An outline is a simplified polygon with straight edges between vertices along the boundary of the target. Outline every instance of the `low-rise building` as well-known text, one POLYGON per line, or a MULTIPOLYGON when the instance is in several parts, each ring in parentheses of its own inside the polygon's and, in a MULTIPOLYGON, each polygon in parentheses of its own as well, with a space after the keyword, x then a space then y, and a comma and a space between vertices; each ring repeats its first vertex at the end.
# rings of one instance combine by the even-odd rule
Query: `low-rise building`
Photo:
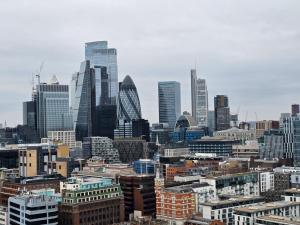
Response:
POLYGON ((300 202, 300 189, 298 188, 294 188, 286 190, 285 189, 283 197, 285 198, 285 201, 296 202, 300 202))
POLYGON ((300 219, 298 218, 286 217, 282 216, 268 215, 266 216, 258 217, 256 220, 255 225, 300 225, 300 219))
POLYGON ((253 206, 244 207, 236 208, 234 212, 234 219, 235 225, 242 225, 246 224, 253 225, 256 223, 257 218, 268 215, 274 215, 288 217, 299 217, 300 215, 300 202, 299 202, 298 202, 276 201, 278 202, 263 203, 257 204, 253 206))
POLYGON ((0 206, 0 225, 8 225, 8 208, 5 206, 0 206))
POLYGON ((259 177, 257 172, 246 172, 248 173, 244 173, 230 174, 218 176, 202 178, 201 177, 200 182, 206 182, 214 187, 214 189, 217 195, 234 195, 255 196, 259 196, 259 177))
POLYGON ((229 140, 238 140, 244 142, 248 140, 256 140, 256 134, 254 129, 240 129, 236 127, 232 127, 232 128, 226 130, 218 131, 214 132, 214 136, 224 138, 222 139, 229 140))
POLYGON ((265 200, 261 197, 256 197, 240 196, 242 197, 237 197, 231 198, 224 200, 215 200, 207 202, 202 204, 203 210, 203 218, 211 220, 218 220, 222 222, 227 225, 232 225, 234 224, 233 215, 233 210, 236 208, 243 206, 248 206, 255 205, 255 204, 263 202, 265 200))
POLYGON ((36 195, 28 193, 23 194, 8 198, 9 200, 8 208, 9 214, 9 224, 16 225, 14 224, 24 225, 29 224, 33 225, 44 224, 58 225, 58 205, 55 199, 49 196, 40 195, 36 195))

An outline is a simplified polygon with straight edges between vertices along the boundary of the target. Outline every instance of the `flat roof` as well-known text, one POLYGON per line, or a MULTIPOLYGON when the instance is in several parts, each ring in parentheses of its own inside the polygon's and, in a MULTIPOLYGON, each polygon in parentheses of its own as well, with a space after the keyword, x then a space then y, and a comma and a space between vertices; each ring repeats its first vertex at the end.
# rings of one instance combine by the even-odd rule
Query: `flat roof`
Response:
POLYGON ((300 202, 295 202, 279 201, 275 201, 277 202, 262 203, 252 206, 237 208, 234 210, 241 212, 249 213, 253 213, 257 212, 264 211, 272 209, 280 208, 297 205, 300 205, 300 202))
POLYGON ((184 185, 169 187, 165 189, 166 192, 170 192, 183 193, 191 192, 193 188, 205 187, 210 186, 208 183, 202 183, 199 182, 195 183, 184 185))
POLYGON ((290 188, 292 189, 288 189, 283 192, 287 193, 300 194, 300 188, 290 188))
POLYGON ((256 220, 261 220, 269 222, 275 222, 279 224, 290 225, 300 225, 300 219, 298 218, 285 217, 272 215, 266 215, 268 216, 264 216, 256 218, 256 220))
POLYGON ((240 197, 236 197, 230 198, 226 200, 211 200, 210 202, 202 203, 201 204, 201 205, 208 206, 217 206, 226 204, 237 203, 246 201, 251 200, 260 200, 258 199, 264 200, 264 198, 260 196, 238 196, 240 197))

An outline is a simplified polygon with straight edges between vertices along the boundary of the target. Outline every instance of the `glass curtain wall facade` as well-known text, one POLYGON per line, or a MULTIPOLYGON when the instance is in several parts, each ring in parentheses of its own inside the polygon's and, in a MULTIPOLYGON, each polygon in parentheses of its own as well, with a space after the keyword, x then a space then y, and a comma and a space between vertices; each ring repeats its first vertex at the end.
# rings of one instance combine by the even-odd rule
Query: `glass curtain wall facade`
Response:
POLYGON ((76 140, 81 141, 84 137, 88 137, 92 135, 92 125, 93 117, 95 117, 95 76, 94 69, 90 68, 90 61, 85 61, 81 63, 80 72, 73 74, 71 84, 71 107, 73 115, 73 119, 74 127, 76 135, 76 140))
POLYGON ((60 85, 55 78, 50 84, 40 83, 42 84, 37 85, 37 128, 39 136, 42 138, 47 136, 48 131, 69 130, 73 130, 72 116, 70 112, 69 105, 69 85, 60 85))
POLYGON ((231 120, 230 111, 228 97, 224 95, 217 95, 214 99, 214 105, 215 111, 214 109, 215 115, 215 127, 216 131, 226 130, 230 128, 230 118, 231 120))
POLYGON ((107 68, 107 72, 108 78, 107 76, 108 83, 107 90, 110 100, 110 104, 116 104, 117 97, 118 93, 118 79, 117 56, 117 50, 113 48, 108 48, 108 44, 107 41, 97 41, 95 42, 90 42, 85 44, 85 59, 90 61, 91 68, 95 69, 96 104, 96 106, 101 105, 102 87, 103 87, 102 82, 102 68, 105 67, 107 68))
POLYGON ((124 79, 120 86, 119 96, 118 97, 118 120, 123 120, 129 122, 133 120, 136 120, 141 119, 141 108, 139 98, 136 87, 133 81, 129 75, 127 75, 124 79))
POLYGON ((178 82, 172 81, 166 82, 159 82, 158 85, 159 110, 159 123, 166 123, 170 126, 168 127, 174 128, 178 117, 181 115, 181 100, 180 83, 178 82))
POLYGON ((196 74, 196 70, 192 69, 194 70, 191 70, 191 78, 192 104, 192 115, 196 121, 198 125, 199 126, 204 127, 208 127, 208 94, 207 90, 206 81, 205 79, 198 79, 196 74))

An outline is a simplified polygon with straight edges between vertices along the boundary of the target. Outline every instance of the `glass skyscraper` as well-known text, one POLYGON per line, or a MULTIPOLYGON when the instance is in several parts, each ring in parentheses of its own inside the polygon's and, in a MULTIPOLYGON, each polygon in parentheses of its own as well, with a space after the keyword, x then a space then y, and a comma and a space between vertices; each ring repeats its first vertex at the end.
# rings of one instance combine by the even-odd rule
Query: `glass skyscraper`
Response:
POLYGON ((107 41, 98 41, 94 42, 89 42, 85 44, 85 59, 90 61, 90 65, 95 71, 95 76, 96 106, 101 105, 101 97, 103 93, 101 89, 103 85, 101 85, 102 79, 101 75, 103 67, 107 68, 106 69, 106 74, 108 75, 107 80, 107 87, 108 91, 107 91, 110 103, 112 104, 116 104, 118 92, 118 79, 117 56, 117 50, 113 48, 108 48, 108 44, 107 41))
POLYGON ((88 137, 92 135, 92 123, 95 112, 95 76, 94 69, 90 68, 90 61, 85 61, 81 63, 80 72, 73 74, 70 87, 71 91, 71 111, 72 109, 74 127, 76 135, 76 140, 83 140, 84 137, 88 137))
POLYGON ((170 126, 168 127, 174 128, 177 120, 181 114, 181 98, 180 83, 175 81, 167 81, 165 82, 159 82, 158 85, 159 110, 159 123, 166 123, 170 126))
POLYGON ((230 111, 228 97, 224 95, 216 95, 214 99, 215 125, 215 127, 216 131, 220 131, 229 129, 230 127, 230 118, 231 120, 230 111))
POLYGON ((40 137, 42 138, 47 136, 48 131, 69 130, 73 129, 72 116, 69 109, 69 89, 68 85, 60 85, 55 76, 53 76, 49 84, 43 83, 37 85, 37 130, 40 137))
POLYGON ((191 73, 191 91, 192 111, 192 115, 196 121, 198 125, 199 126, 204 127, 208 127, 208 94, 207 90, 206 81, 205 79, 198 79, 197 77, 196 70, 192 68, 191 73))
POLYGON ((118 98, 118 120, 124 120, 128 122, 135 120, 141 119, 141 108, 139 99, 136 87, 133 81, 129 75, 127 75, 124 79, 120 86, 120 88, 118 98))

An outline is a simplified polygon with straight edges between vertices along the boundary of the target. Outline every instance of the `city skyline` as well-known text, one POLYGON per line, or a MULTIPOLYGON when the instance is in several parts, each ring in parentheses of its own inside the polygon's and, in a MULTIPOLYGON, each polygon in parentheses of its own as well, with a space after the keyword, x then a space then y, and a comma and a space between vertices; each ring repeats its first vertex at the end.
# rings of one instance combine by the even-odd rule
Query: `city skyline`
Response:
POLYGON ((3 109, 0 114, 1 123, 7 122, 8 126, 22 124, 22 102, 30 100, 31 94, 31 76, 38 71, 41 63, 45 61, 41 74, 41 81, 47 81, 55 73, 61 84, 69 84, 73 73, 78 70, 78 64, 84 60, 84 43, 91 41, 106 40, 118 51, 118 59, 119 81, 122 81, 126 74, 130 74, 134 81, 139 92, 143 117, 153 123, 158 121, 157 82, 162 81, 177 81, 181 83, 182 97, 182 110, 191 112, 190 95, 190 69, 197 67, 198 75, 207 81, 209 100, 209 109, 213 109, 213 97, 219 93, 229 96, 232 113, 236 113, 240 107, 240 120, 245 120, 248 113, 248 120, 254 120, 257 114, 259 119, 279 119, 280 112, 290 112, 290 105, 300 102, 297 95, 297 84, 300 79, 298 74, 300 70, 298 63, 299 29, 297 25, 297 10, 298 2, 290 0, 290 5, 283 1, 265 1, 259 8, 252 2, 242 4, 234 0, 227 3, 219 3, 219 8, 204 2, 192 1, 187 5, 174 0, 170 9, 170 2, 162 3, 159 9, 150 4, 140 5, 135 1, 111 4, 106 0, 83 12, 86 17, 77 19, 73 16, 82 8, 81 2, 75 2, 72 12, 65 12, 69 4, 62 3, 61 9, 53 13, 53 4, 33 2, 19 5, 18 14, 21 19, 17 22, 11 17, 16 10, 12 3, 1 3, 1 19, 12 19, 10 26, 2 25, 3 34, 1 38, 2 45, 0 69, 1 79, 1 96, 9 95, 11 98, 1 98, 0 107, 3 109), (112 20, 102 20, 112 12, 120 15, 112 20), (91 12, 102 7, 106 10, 101 16, 91 12), (45 15, 40 21, 35 19, 41 14, 45 15), (101 21, 102 30, 96 29, 101 21), (139 13, 135 10, 137 6, 141 6, 139 13), (115 29, 122 21, 123 27, 115 29), (135 22, 136 17, 142 18, 139 22, 135 22), (96 17, 92 20, 89 13, 96 17), (151 15, 155 11, 157 16, 151 15))

